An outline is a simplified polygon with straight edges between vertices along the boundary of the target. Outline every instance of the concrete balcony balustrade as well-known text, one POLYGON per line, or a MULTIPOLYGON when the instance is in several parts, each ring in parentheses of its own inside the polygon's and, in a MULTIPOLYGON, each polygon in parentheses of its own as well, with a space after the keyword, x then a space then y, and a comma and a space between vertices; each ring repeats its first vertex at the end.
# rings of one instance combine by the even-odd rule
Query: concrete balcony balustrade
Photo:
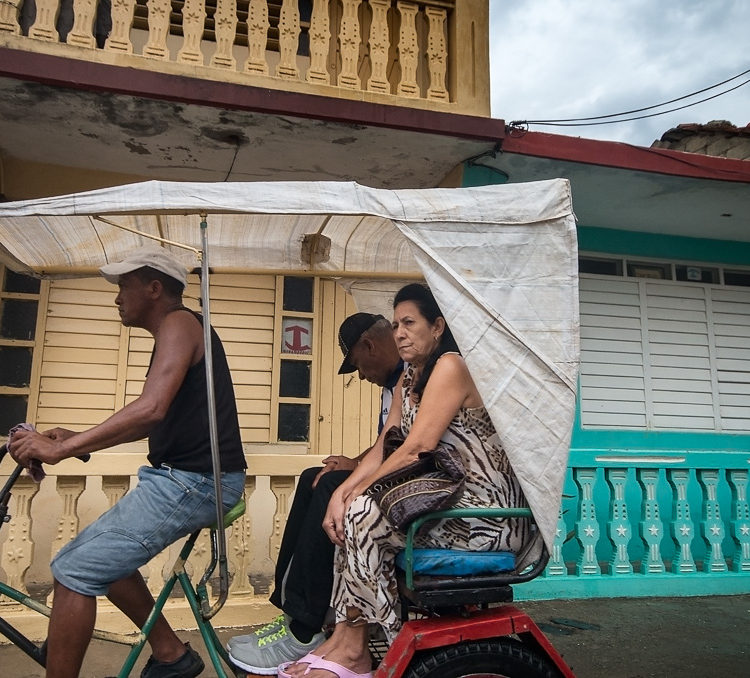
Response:
POLYGON ((423 0, 419 2, 400 0, 106 0, 8 0, 0 3, 0 47, 102 63, 281 90, 481 116, 489 116, 488 8, 486 0, 423 0))

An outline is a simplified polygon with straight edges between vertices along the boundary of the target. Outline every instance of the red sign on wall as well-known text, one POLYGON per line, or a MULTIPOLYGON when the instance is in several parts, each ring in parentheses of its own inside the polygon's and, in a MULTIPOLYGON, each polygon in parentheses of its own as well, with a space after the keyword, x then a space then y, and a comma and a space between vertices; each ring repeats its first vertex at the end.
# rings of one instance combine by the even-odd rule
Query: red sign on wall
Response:
POLYGON ((301 354, 308 355, 312 354, 312 319, 286 318, 282 320, 282 352, 290 354, 301 354))

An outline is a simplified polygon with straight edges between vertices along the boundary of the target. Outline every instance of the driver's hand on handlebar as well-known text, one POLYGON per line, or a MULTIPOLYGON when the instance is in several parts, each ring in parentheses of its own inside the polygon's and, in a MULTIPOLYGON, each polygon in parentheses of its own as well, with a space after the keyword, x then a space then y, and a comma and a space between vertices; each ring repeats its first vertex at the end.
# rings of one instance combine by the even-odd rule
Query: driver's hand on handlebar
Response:
POLYGON ((24 467, 29 468, 33 459, 46 464, 55 464, 65 458, 61 444, 64 439, 70 437, 74 432, 63 429, 53 429, 43 434, 32 431, 20 430, 13 433, 12 445, 8 450, 12 458, 24 467))
POLYGON ((77 433, 71 430, 59 427, 57 427, 43 432, 42 431, 42 435, 57 441, 61 442, 71 437, 77 433))

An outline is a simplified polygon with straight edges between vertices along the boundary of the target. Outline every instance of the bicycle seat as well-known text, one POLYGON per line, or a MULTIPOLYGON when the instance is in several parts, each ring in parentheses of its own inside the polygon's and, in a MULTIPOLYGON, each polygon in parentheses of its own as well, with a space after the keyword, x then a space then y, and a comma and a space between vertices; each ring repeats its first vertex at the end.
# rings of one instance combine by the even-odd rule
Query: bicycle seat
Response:
MULTIPOLYGON (((225 528, 229 527, 232 523, 246 513, 246 503, 243 496, 226 514, 225 513, 223 522, 225 528)), ((216 523, 210 527, 215 530, 216 523)))

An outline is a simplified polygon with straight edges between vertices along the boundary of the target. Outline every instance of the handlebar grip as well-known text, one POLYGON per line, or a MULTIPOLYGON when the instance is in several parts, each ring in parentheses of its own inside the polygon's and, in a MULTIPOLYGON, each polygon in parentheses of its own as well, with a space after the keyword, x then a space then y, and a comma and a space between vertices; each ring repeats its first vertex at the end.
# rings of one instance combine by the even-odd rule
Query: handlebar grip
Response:
MULTIPOLYGON (((7 443, 5 443, 0 446, 0 463, 5 456, 8 452, 7 443)), ((88 453, 75 457, 83 462, 88 462, 92 456, 88 453)))

